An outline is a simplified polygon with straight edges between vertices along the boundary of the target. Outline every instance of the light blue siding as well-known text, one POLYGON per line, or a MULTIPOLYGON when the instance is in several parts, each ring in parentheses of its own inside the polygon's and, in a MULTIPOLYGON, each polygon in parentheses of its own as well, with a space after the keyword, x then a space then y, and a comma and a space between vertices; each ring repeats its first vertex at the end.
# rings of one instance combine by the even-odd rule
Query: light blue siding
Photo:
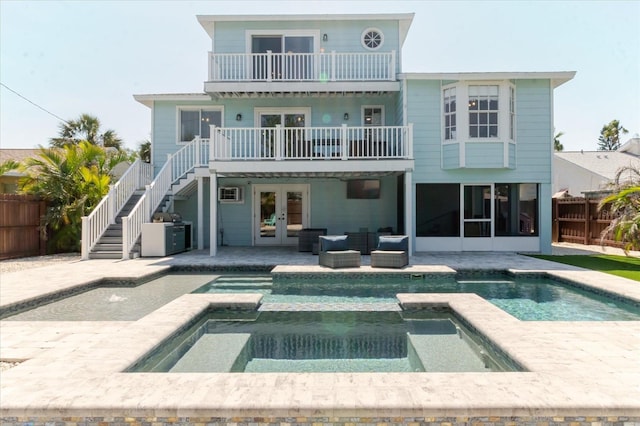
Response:
POLYGON ((459 151, 460 153, 460 148, 459 144, 448 144, 442 146, 443 153, 442 158, 442 168, 446 169, 460 168, 460 158, 459 151))
POLYGON ((427 179, 433 170, 441 170, 441 134, 440 81, 432 81, 408 80, 407 85, 407 93, 403 94, 407 99, 407 121, 414 124, 413 135, 413 141, 415 165, 413 180, 417 182, 427 179))
POLYGON ((465 168, 504 168, 504 142, 473 142, 467 142, 465 145, 465 168))

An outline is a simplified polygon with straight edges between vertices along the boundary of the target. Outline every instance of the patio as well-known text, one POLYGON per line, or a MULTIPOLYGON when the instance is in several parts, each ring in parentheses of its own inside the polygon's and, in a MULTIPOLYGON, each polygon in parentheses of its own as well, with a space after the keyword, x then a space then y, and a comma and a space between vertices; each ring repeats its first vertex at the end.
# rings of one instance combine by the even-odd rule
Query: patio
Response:
MULTIPOLYGON (((518 321, 479 298, 464 294, 448 295, 405 295, 400 298, 403 304, 446 303, 530 370, 525 373, 424 373, 186 374, 154 374, 122 373, 123 369, 207 306, 256 305, 260 297, 249 295, 188 295, 177 299, 140 320, 132 322, 0 322, 0 359, 26 361, 3 372, 0 384, 0 414, 3 424, 30 422, 101 422, 124 424, 148 422, 185 423, 213 422, 226 423, 411 423, 466 424, 472 422, 503 424, 531 422, 590 424, 607 424, 640 422, 640 322, 546 323, 518 321)), ((0 285, 0 307, 109 277, 120 279, 139 279, 163 273, 175 265, 197 268, 284 265, 290 270, 332 272, 317 265, 319 257, 290 248, 221 248, 217 257, 209 257, 207 252, 194 251, 167 258, 146 258, 127 261, 98 260, 66 262, 23 271, 3 273, 0 285)), ((510 253, 436 253, 411 256, 409 268, 500 269, 541 271, 614 291, 640 301, 640 287, 628 280, 510 253)), ((363 255, 359 272, 370 271, 370 256, 363 255)))

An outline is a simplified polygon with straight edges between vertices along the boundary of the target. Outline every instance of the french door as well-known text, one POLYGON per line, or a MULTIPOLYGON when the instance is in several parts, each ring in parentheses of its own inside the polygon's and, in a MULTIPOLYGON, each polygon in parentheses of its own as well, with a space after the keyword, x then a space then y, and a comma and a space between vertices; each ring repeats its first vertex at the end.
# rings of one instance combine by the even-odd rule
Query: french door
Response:
POLYGON ((299 231, 307 226, 308 221, 309 185, 305 184, 279 184, 275 185, 253 185, 254 215, 254 239, 255 245, 297 245, 299 231))

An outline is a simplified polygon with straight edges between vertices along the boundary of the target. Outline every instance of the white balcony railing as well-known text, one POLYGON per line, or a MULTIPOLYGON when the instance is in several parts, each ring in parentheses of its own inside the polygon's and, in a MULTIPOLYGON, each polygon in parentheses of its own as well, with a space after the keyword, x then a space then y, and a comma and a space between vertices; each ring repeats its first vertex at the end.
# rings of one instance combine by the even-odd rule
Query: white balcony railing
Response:
POLYGON ((115 184, 111 186, 108 193, 88 216, 82 218, 81 256, 83 260, 89 259, 89 253, 98 241, 104 232, 110 225, 115 223, 117 213, 121 210, 134 192, 152 181, 153 177, 153 170, 151 165, 137 159, 115 184))
POLYGON ((211 135, 210 160, 302 160, 325 159, 350 160, 383 159, 407 159, 412 157, 412 126, 367 126, 349 127, 345 125, 338 127, 311 127, 297 128, 283 127, 279 126, 272 128, 223 128, 211 126, 211 135))
POLYGON ((237 82, 256 81, 263 82, 286 81, 327 82, 362 81, 394 81, 396 77, 396 51, 369 53, 338 53, 334 51, 327 53, 256 53, 246 54, 242 53, 234 54, 230 53, 220 54, 209 53, 209 82, 237 82))
POLYGON ((146 186, 145 192, 128 216, 122 218, 123 236, 123 259, 128 259, 131 250, 141 233, 143 223, 150 221, 154 212, 159 206, 171 188, 171 185, 197 167, 206 166, 209 155, 208 151, 209 147, 208 141, 197 138, 172 155, 168 155, 167 161, 150 184, 146 186))

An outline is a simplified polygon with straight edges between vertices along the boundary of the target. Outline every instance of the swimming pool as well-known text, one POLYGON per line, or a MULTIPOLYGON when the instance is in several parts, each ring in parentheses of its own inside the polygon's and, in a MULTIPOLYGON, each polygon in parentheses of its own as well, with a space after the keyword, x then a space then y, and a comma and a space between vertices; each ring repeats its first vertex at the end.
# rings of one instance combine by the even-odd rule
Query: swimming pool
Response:
POLYGON ((466 274, 435 276, 423 276, 376 274, 297 274, 291 279, 262 273, 206 273, 172 272, 138 286, 96 288, 58 300, 54 298, 39 306, 2 319, 16 321, 135 321, 185 293, 260 293, 264 295, 262 310, 277 310, 280 305, 294 305, 301 309, 313 305, 323 310, 343 310, 344 305, 360 305, 362 310, 400 310, 395 295, 401 293, 475 293, 519 319, 529 321, 640 321, 640 304, 620 298, 607 297, 579 287, 551 279, 534 276, 514 277, 500 273, 478 276, 466 274))
POLYGON ((398 312, 315 312, 276 311, 251 313, 211 312, 183 331, 164 342, 126 371, 135 372, 357 372, 468 372, 521 371, 521 367, 505 356, 497 353, 450 314, 430 311, 398 312))
POLYGON ((334 277, 311 275, 306 280, 298 276, 294 279, 265 276, 227 276, 221 277, 194 291, 194 293, 255 292, 264 293, 263 304, 320 304, 329 309, 335 304, 351 303, 368 304, 383 304, 396 303, 395 295, 399 293, 475 293, 517 318, 526 321, 640 321, 640 306, 624 299, 609 297, 578 286, 539 276, 514 277, 499 273, 478 275, 468 274, 448 275, 439 277, 372 275, 355 275, 352 279, 343 274, 334 277))

